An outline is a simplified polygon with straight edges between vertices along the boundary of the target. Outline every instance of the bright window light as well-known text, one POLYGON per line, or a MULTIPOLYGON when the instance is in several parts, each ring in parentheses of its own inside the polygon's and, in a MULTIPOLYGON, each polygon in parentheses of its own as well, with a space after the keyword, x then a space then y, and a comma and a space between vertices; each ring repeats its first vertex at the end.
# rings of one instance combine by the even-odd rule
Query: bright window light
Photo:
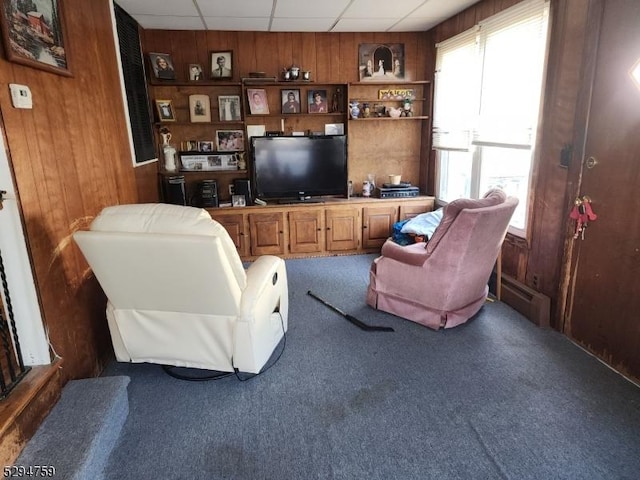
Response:
POLYGON ((630 73, 637 86, 640 88, 640 59, 632 69, 630 73))

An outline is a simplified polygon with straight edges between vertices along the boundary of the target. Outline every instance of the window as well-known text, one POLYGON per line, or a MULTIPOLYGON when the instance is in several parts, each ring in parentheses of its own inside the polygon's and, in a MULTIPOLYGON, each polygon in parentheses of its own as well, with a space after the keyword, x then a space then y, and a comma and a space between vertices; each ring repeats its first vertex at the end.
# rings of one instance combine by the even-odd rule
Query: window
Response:
POLYGON ((534 155, 535 137, 542 95, 542 86, 547 44, 548 0, 528 0, 508 9, 482 22, 474 28, 437 45, 434 108, 433 148, 437 151, 438 174, 437 197, 446 202, 462 197, 480 198, 489 188, 499 187, 521 201, 511 221, 510 232, 524 236, 526 227, 530 174, 534 155))
POLYGON ((143 60, 138 32, 138 23, 118 5, 114 3, 114 8, 117 31, 117 39, 119 43, 120 58, 123 76, 132 138, 134 149, 134 165, 138 166, 156 160, 151 114, 149 107, 143 60))

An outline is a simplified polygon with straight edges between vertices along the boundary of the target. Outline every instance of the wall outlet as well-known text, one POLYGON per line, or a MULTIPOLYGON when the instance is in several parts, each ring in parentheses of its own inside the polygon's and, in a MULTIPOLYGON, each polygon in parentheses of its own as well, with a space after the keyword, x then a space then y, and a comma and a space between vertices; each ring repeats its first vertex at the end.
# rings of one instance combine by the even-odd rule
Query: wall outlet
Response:
POLYGON ((540 275, 538 274, 533 274, 532 277, 532 285, 533 289, 538 290, 540 286, 541 280, 540 275))

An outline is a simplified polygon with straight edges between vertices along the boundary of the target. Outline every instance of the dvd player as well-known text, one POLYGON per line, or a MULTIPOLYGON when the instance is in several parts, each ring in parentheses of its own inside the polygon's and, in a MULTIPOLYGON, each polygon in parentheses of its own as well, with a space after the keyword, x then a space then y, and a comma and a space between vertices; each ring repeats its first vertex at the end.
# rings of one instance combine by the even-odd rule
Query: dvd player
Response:
POLYGON ((419 195, 419 188, 414 186, 408 186, 384 187, 380 188, 376 188, 374 192, 374 196, 378 198, 402 198, 415 197, 419 195))

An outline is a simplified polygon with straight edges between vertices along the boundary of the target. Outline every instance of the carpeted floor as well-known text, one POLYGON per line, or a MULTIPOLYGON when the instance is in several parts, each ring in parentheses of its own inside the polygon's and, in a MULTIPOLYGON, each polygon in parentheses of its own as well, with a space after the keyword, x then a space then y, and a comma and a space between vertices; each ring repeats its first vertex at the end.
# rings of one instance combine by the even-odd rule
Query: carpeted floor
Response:
POLYGON ((438 332, 368 308, 364 300, 372 255, 287 260, 290 291, 289 330, 283 355, 269 371, 244 383, 232 376, 218 381, 196 383, 180 381, 167 376, 159 366, 112 363, 104 375, 129 375, 129 418, 108 465, 107 479, 129 479, 284 479, 637 479, 640 471, 640 389, 594 359, 557 332, 539 329, 504 304, 488 302, 475 319, 459 327, 438 332), (305 293, 310 290, 366 323, 395 327, 394 333, 364 332, 305 293))

